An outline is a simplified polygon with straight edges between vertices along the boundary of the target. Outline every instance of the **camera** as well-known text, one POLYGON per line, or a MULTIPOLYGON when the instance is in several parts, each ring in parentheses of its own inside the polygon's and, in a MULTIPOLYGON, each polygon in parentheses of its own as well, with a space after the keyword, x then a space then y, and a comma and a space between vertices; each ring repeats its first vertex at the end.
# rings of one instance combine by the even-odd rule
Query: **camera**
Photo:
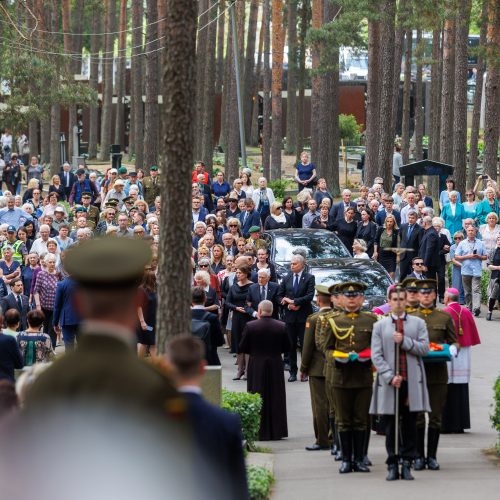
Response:
POLYGON ((477 250, 475 248, 473 251, 473 255, 476 255, 477 254, 477 250))

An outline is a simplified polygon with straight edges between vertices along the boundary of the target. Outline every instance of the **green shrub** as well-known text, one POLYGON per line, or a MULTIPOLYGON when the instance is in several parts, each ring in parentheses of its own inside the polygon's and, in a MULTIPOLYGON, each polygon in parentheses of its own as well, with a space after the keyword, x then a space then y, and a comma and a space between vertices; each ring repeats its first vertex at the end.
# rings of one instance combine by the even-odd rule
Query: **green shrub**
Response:
POLYGON ((222 392, 222 408, 237 414, 240 416, 244 438, 247 442, 248 447, 252 449, 256 440, 258 439, 259 434, 262 404, 262 399, 259 394, 255 394, 243 392, 235 392, 224 390, 222 392))
POLYGON ((491 272, 487 270, 483 270, 482 273, 480 286, 481 292, 481 302, 485 304, 489 303, 488 302, 488 285, 490 280, 491 272))
POLYGON ((271 487, 274 481, 274 478, 270 471, 264 467, 251 465, 247 467, 247 475, 249 494, 251 500, 267 500, 270 496, 271 487))
POLYGON ((285 195, 285 191, 288 189, 289 183, 290 182, 284 179, 277 179, 272 181, 268 182, 268 187, 271 188, 274 194, 277 201, 282 201, 285 195))
POLYGON ((498 435, 497 443, 496 444, 497 452, 500 456, 500 376, 498 376, 494 385, 494 413, 490 416, 493 426, 493 428, 497 431, 498 435))
POLYGON ((359 144, 361 133, 360 129, 361 127, 357 122, 355 116, 351 114, 349 115, 343 114, 339 114, 339 122, 340 136, 343 140, 345 145, 355 145, 359 144))

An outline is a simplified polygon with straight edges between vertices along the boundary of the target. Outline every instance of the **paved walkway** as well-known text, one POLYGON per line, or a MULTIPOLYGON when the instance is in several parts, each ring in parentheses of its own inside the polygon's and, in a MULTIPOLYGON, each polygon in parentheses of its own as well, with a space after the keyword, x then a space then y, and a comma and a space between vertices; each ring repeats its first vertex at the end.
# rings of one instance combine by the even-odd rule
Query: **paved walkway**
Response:
MULTIPOLYGON (((409 500, 435 497, 458 500, 468 498, 474 500, 500 498, 500 469, 486 458, 480 450, 493 446, 496 437, 489 420, 492 398, 492 388, 495 377, 500 373, 500 312, 495 311, 496 321, 488 322, 483 318, 478 318, 478 326, 482 341, 482 345, 472 348, 472 378, 470 386, 471 431, 462 435, 445 435, 441 437, 438 455, 442 470, 437 472, 429 471, 414 472, 415 482, 399 481, 392 483, 385 482, 386 472, 384 438, 372 434, 369 454, 374 465, 370 474, 355 474, 339 475, 338 466, 328 452, 306 452, 303 447, 313 442, 312 422, 308 384, 298 382, 291 384, 286 382, 289 438, 278 442, 266 442, 261 445, 272 448, 274 455, 274 473, 276 478, 273 499, 296 500, 310 500, 331 498, 340 494, 351 499, 381 498, 387 495, 404 495, 405 500, 409 500)), ((223 364, 223 387, 232 390, 246 390, 246 381, 231 381, 235 373, 234 358, 224 350, 221 357, 223 364)))

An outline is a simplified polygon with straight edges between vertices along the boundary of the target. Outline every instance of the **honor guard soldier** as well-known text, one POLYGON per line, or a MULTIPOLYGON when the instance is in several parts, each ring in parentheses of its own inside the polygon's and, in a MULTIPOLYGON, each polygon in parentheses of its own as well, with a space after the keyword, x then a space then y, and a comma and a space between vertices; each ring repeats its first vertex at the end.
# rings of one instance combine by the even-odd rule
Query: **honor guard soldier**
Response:
POLYGON ((158 171, 158 166, 151 166, 150 171, 150 176, 146 177, 142 180, 143 188, 143 196, 148 206, 152 206, 156 197, 160 195, 160 187, 158 171))
POLYGON ((320 347, 317 346, 316 339, 317 324, 320 318, 331 312, 331 305, 329 288, 323 285, 316 285, 315 288, 317 293, 316 298, 319 307, 319 311, 314 313, 307 318, 305 329, 300 368, 301 376, 302 381, 308 375, 310 390, 314 432, 316 441, 311 446, 306 446, 306 450, 313 451, 330 449, 329 436, 329 407, 326 395, 324 367, 325 363, 324 354, 320 347))
MULTIPOLYGON (((437 361, 427 362, 424 358, 428 391, 431 409, 429 415, 427 445, 427 460, 425 460, 424 448, 425 436, 425 413, 419 413, 417 420, 417 457, 415 461, 415 470, 422 470, 426 467, 431 470, 439 470, 440 466, 436 459, 443 411, 447 396, 448 372, 446 361, 435 362, 437 361)), ((458 347, 454 323, 452 317, 447 313, 435 307, 437 284, 436 280, 427 279, 418 281, 419 291, 420 307, 414 314, 426 322, 430 343, 450 344, 450 354, 456 357, 458 347)))
POLYGON ((364 450, 369 420, 368 415, 372 392, 373 377, 371 369, 370 348, 373 324, 379 319, 376 314, 361 311, 366 287, 363 283, 347 282, 337 285, 337 291, 343 295, 343 312, 327 320, 330 327, 325 335, 324 350, 327 363, 335 360, 329 381, 333 389, 335 411, 342 452, 342 462, 339 473, 357 472, 369 472, 369 468, 364 463, 364 450))
POLYGON ((420 303, 419 294, 419 284, 421 280, 412 277, 408 277, 401 282, 401 286, 406 290, 406 313, 410 314, 414 314, 419 308, 420 303))

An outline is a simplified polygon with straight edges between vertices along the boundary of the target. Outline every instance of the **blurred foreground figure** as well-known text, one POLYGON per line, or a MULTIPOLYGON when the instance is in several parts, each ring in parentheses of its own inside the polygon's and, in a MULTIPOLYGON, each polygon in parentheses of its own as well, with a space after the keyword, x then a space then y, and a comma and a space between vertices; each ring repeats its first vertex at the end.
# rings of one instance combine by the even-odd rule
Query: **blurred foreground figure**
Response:
POLYGON ((0 430, 0 484, 7 489, 1 497, 10 499, 91 500, 109 499, 214 498, 218 491, 200 492, 206 471, 193 468, 194 449, 183 396, 178 393, 167 374, 137 358, 135 331, 138 307, 140 303, 138 287, 151 254, 148 246, 140 240, 118 240, 110 238, 85 242, 68 251, 64 264, 77 286, 75 296, 77 310, 82 319, 78 349, 64 355, 43 372, 27 390, 22 418, 4 425, 0 430), (52 461, 57 465, 57 481, 45 465, 52 461), (27 476, 23 471, 25 466, 30 472, 27 476))

